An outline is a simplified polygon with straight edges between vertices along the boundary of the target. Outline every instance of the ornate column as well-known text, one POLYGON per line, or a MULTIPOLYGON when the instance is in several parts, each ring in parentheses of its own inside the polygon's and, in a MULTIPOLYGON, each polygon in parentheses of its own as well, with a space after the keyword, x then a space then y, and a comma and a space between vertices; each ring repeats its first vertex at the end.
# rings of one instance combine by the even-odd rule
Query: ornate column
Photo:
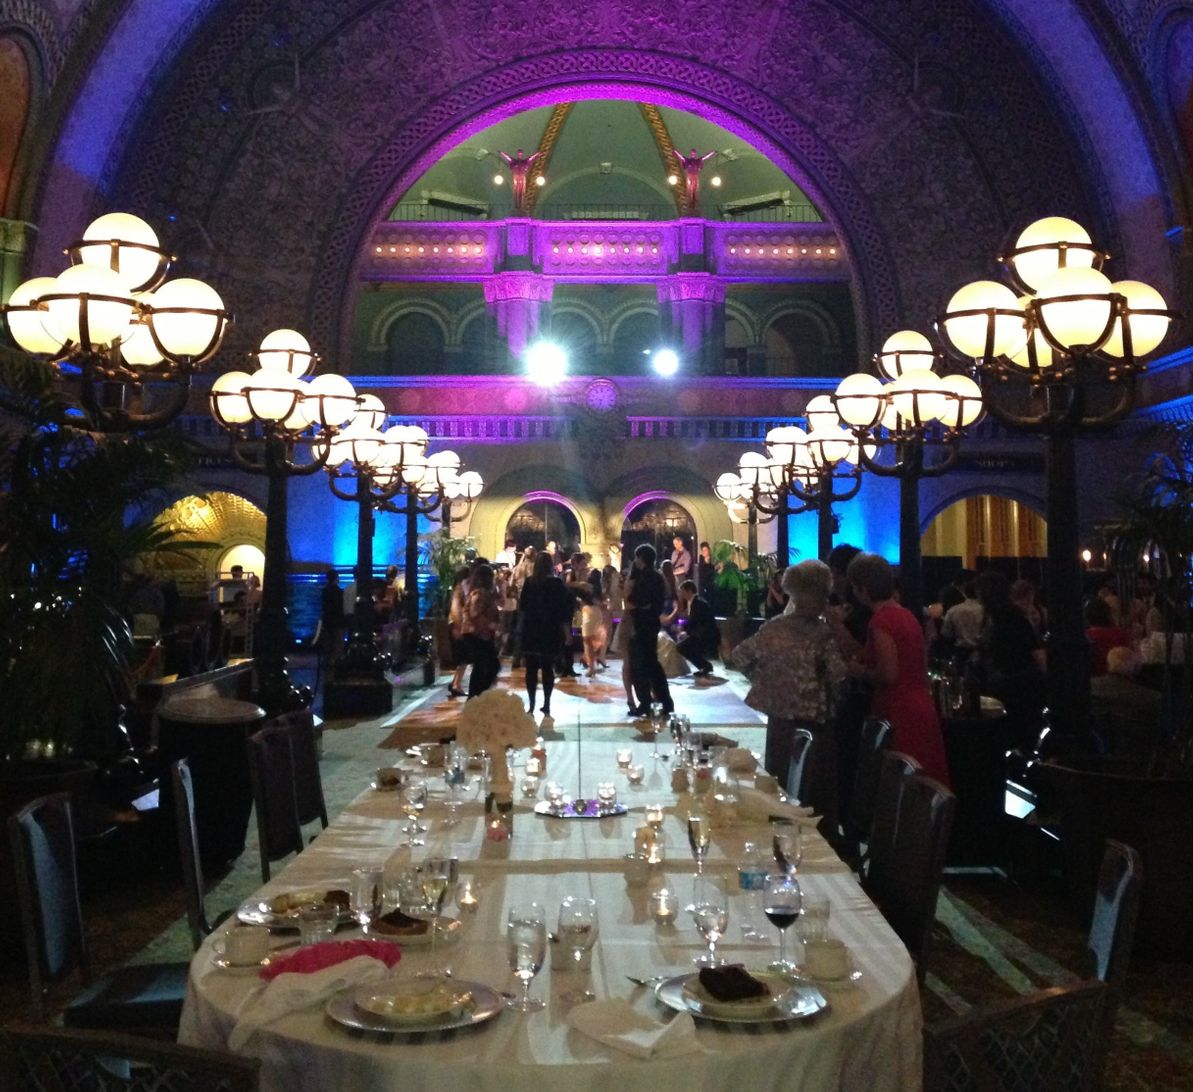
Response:
POLYGON ((671 274, 658 285, 659 312, 668 317, 671 331, 681 346, 685 366, 694 374, 719 373, 723 368, 725 319, 724 315, 725 285, 720 279, 709 273, 678 273, 671 274))
POLYGON ((24 278, 23 273, 28 223, 23 221, 0 218, 0 302, 6 302, 13 291, 24 278))
POLYGON ((499 334, 505 337, 511 355, 517 357, 521 355, 537 331, 544 303, 549 303, 553 293, 553 281, 540 274, 526 271, 506 271, 486 277, 484 283, 485 302, 496 318, 499 334))

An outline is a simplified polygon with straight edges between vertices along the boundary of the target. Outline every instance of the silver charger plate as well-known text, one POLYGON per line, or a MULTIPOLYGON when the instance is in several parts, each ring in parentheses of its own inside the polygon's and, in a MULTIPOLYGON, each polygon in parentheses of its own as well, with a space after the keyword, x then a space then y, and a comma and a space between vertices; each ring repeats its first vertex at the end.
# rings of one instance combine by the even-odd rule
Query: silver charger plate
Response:
MULTIPOLYGON (((236 917, 241 923, 249 925, 262 925, 274 930, 299 930, 298 911, 279 913, 272 910, 267 900, 251 900, 239 906, 236 917)), ((339 906, 336 924, 337 929, 356 923, 350 910, 339 906)))
POLYGON ((356 1007, 352 989, 327 1001, 325 1012, 330 1020, 352 1031, 387 1036, 406 1036, 469 1027, 481 1024, 499 1015, 505 1009, 505 1002, 499 993, 486 985, 476 982, 452 979, 453 984, 472 992, 474 1003, 462 1012, 446 1014, 440 1019, 409 1024, 405 1026, 365 1012, 356 1007))
POLYGON ((599 810, 595 800, 585 800, 586 808, 582 812, 575 809, 575 801, 565 801, 558 810, 547 801, 540 801, 534 808, 534 814, 550 818, 567 819, 598 819, 617 816, 626 814, 628 810, 627 806, 619 802, 610 808, 599 810))
POLYGON ((745 1015, 713 1014, 704 1010, 698 1001, 685 991, 685 986, 698 975, 691 973, 669 978, 658 984, 655 990, 656 999, 663 1005, 676 1011, 689 1012, 696 1017, 718 1023, 752 1025, 784 1023, 811 1018, 828 1009, 828 1001, 815 985, 801 980, 795 982, 795 990, 781 1003, 777 1003, 769 1011, 745 1015))

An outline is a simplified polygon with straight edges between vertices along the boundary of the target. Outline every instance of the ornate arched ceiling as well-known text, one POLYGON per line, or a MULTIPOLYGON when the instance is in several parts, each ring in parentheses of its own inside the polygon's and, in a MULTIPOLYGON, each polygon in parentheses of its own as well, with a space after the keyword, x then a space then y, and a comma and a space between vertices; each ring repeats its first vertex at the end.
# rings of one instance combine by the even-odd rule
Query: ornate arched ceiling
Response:
MULTIPOLYGON (((61 214, 43 227, 39 263, 98 206, 133 208, 159 223, 174 216, 176 244, 216 281, 242 317, 240 336, 248 340, 273 323, 303 323, 329 349, 343 331, 342 303, 364 233, 428 161, 477 129, 527 107, 599 95, 648 99, 696 111, 760 147, 803 186, 843 235, 858 279, 858 315, 878 333, 899 322, 925 323, 949 288, 985 269, 1013 222, 1048 211, 1084 218, 1112 248, 1140 254, 1164 202, 1151 162, 1140 162, 1129 179, 1107 169, 1080 119, 1082 106, 1041 75, 1052 64, 1047 47, 1023 47, 1031 16, 1023 0, 856 0, 692 0, 607 0, 587 7, 559 0, 518 5, 469 0, 233 0, 151 5, 129 0, 125 21, 157 8, 155 92, 146 102, 113 93, 128 113, 104 126, 108 148, 83 133, 88 97, 67 123, 47 180, 43 206, 61 214), (67 224, 65 195, 90 195, 67 224), (1123 201, 1149 205, 1149 215, 1133 218, 1123 201)), ((1132 127, 1131 103, 1114 104, 1124 133, 1132 127)))

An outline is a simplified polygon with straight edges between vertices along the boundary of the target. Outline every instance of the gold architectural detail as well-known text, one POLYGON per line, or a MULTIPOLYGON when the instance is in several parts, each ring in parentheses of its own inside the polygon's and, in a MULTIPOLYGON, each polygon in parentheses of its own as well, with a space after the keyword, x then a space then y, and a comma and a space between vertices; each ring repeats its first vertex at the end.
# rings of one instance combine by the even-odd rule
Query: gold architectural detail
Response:
MULTIPOLYGON (((638 103, 639 107, 651 132, 662 163, 665 178, 676 171, 677 165, 672 154, 674 144, 658 107, 648 103, 638 103)), ((673 193, 677 213, 682 213, 684 208, 684 197, 682 187, 676 186, 673 193)))
MULTIPOLYGON (((548 174, 551 155, 569 113, 574 105, 571 101, 556 105, 553 109, 538 146, 539 157, 534 174, 548 174)), ((527 213, 532 214, 536 205, 540 189, 532 180, 526 198, 527 213)))

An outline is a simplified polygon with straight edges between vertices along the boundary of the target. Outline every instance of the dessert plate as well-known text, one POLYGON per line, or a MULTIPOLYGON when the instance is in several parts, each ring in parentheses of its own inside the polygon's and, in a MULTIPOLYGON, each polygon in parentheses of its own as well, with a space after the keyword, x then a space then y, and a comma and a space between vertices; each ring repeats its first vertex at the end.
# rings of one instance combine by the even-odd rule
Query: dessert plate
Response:
POLYGON ((692 985, 699 989, 698 974, 692 973, 669 978, 658 984, 655 990, 656 999, 666 1007, 715 1022, 731 1024, 748 1024, 783 1023, 808 1019, 826 1010, 829 1005, 823 994, 812 984, 801 982, 791 982, 791 991, 779 1002, 773 1002, 761 1011, 735 1013, 731 1010, 727 1015, 721 1006, 734 1003, 716 1004, 717 1012, 711 1011, 693 995, 692 985))

